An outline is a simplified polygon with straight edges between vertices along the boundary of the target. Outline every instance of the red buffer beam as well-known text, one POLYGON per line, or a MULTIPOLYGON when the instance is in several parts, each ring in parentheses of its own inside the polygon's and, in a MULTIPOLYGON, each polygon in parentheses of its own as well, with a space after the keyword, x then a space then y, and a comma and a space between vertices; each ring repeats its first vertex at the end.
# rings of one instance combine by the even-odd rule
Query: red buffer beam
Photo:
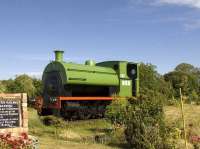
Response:
POLYGON ((61 101, 89 101, 87 100, 92 101, 100 100, 105 101, 110 101, 114 99, 114 97, 61 97, 63 96, 56 98, 61 101))

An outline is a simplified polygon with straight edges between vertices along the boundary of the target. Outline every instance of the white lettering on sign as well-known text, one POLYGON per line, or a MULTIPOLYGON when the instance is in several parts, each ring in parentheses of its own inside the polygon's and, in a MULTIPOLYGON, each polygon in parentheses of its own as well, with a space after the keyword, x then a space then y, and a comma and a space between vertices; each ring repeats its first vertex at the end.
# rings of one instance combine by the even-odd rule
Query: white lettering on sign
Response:
POLYGON ((131 86, 131 81, 129 80, 122 80, 122 86, 131 86))
POLYGON ((18 101, 2 100, 0 102, 0 128, 10 128, 19 127, 19 103, 18 101))

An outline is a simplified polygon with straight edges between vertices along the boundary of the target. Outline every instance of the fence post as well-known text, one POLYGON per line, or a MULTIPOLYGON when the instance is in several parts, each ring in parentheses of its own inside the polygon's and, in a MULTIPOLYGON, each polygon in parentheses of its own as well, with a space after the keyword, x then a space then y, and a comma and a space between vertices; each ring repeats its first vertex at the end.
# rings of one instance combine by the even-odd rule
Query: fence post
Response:
POLYGON ((185 143, 185 148, 188 149, 187 142, 186 130, 185 121, 184 109, 184 105, 183 100, 182 91, 180 87, 180 97, 181 105, 181 109, 183 124, 184 137, 185 143))

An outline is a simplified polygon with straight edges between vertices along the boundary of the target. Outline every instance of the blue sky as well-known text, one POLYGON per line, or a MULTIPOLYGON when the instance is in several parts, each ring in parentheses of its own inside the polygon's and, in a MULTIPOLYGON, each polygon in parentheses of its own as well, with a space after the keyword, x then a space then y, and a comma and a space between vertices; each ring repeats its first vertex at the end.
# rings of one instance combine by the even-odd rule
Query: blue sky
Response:
POLYGON ((199 67, 200 61, 200 0, 8 0, 0 0, 0 50, 1 54, 0 61, 0 79, 7 79, 18 74, 26 73, 32 75, 40 75, 48 62, 54 58, 53 49, 61 49, 65 51, 65 57, 66 61, 71 61, 79 63, 83 63, 87 59, 94 59, 98 62, 106 60, 125 60, 139 62, 151 63, 157 65, 157 70, 162 74, 172 70, 178 64, 182 62, 187 62, 199 67))

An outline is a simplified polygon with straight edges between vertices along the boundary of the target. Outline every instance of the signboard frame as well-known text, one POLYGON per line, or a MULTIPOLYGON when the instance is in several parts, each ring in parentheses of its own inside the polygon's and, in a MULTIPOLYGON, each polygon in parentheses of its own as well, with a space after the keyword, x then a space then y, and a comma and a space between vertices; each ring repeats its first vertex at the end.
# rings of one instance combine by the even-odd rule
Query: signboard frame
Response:
POLYGON ((0 101, 4 100, 7 101, 17 101, 18 106, 18 110, 19 114, 18 113, 19 119, 19 125, 17 126, 0 128, 0 133, 9 132, 10 132, 14 135, 18 135, 19 133, 26 132, 28 133, 28 119, 27 102, 27 94, 25 93, 9 94, 0 93, 0 101))

